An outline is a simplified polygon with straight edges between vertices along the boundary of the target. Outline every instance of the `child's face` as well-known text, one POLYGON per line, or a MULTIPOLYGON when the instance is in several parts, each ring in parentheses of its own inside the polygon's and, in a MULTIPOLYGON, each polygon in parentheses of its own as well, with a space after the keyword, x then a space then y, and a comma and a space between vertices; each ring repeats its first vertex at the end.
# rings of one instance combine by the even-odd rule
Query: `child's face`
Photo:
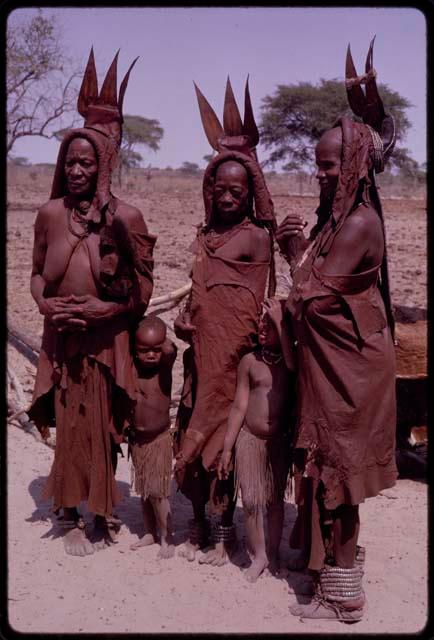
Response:
POLYGON ((162 349, 165 338, 164 333, 160 330, 153 328, 146 328, 137 330, 135 338, 135 357, 138 364, 144 368, 152 368, 156 367, 160 364, 162 353, 162 349))
POLYGON ((267 314, 264 314, 259 321, 259 333, 258 331, 259 344, 268 348, 277 350, 280 346, 280 341, 278 333, 276 327, 267 314))

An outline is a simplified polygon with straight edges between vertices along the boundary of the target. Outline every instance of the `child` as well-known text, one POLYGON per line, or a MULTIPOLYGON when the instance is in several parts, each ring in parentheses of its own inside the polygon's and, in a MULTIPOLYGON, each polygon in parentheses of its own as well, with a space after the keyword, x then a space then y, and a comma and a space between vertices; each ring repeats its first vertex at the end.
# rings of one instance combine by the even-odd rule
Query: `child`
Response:
POLYGON ((166 337, 166 324, 157 316, 150 316, 141 321, 135 333, 135 364, 138 376, 137 401, 134 414, 134 422, 129 431, 128 439, 132 460, 132 477, 135 491, 141 495, 142 508, 145 532, 142 538, 130 547, 135 549, 157 542, 157 527, 160 533, 161 548, 157 558, 171 558, 174 554, 174 550, 169 498, 172 466, 172 440, 169 432, 170 424, 169 411, 172 382, 172 370, 177 352, 176 345, 166 337))
POLYGON ((267 566, 274 575, 279 571, 279 548, 282 534, 284 511, 284 498, 290 462, 290 425, 294 401, 294 361, 287 331, 282 331, 283 317, 282 303, 276 299, 268 299, 263 305, 264 312, 259 324, 259 348, 241 358, 238 369, 236 394, 229 416, 223 451, 218 469, 219 477, 226 478, 230 467, 233 447, 235 443, 235 469, 236 485, 241 491, 248 542, 254 558, 245 575, 248 581, 255 582, 267 566), (269 542, 269 551, 267 556, 262 511, 265 506, 267 511, 269 542))

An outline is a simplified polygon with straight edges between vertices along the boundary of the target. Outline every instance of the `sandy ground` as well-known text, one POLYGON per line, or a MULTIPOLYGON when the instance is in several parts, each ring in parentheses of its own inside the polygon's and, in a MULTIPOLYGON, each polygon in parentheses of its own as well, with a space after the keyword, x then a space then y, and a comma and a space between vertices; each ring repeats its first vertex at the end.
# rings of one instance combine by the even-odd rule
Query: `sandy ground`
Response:
MULTIPOLYGON (((120 460, 117 477, 125 499, 117 510, 124 523, 116 545, 86 558, 67 557, 50 517, 50 504, 40 500, 40 491, 54 455, 52 450, 12 424, 7 429, 8 463, 8 574, 9 622, 16 631, 46 633, 113 632, 246 632, 355 633, 416 632, 424 628, 427 612, 427 497, 426 484, 400 479, 395 487, 361 506, 362 525, 360 543, 367 548, 365 584, 368 606, 364 620, 351 626, 325 621, 302 622, 290 615, 288 605, 304 598, 296 593, 310 584, 308 576, 284 570, 279 579, 265 574, 253 586, 247 583, 242 574, 249 561, 245 551, 241 508, 237 509, 236 518, 240 548, 234 563, 217 569, 178 558, 157 562, 158 545, 132 552, 128 548, 141 532, 140 499, 129 491, 129 464, 125 458, 120 460)), ((187 283, 191 258, 187 249, 202 218, 201 185, 198 179, 159 181, 153 179, 148 183, 131 182, 117 194, 140 207, 151 231, 159 236, 155 254, 156 263, 154 296, 166 293, 187 283)), ((37 207, 43 203, 49 190, 48 181, 30 181, 8 187, 7 251, 8 316, 15 326, 40 338, 43 324, 29 292, 33 225, 37 207)), ((426 307, 426 206, 424 200, 384 200, 393 301, 397 304, 426 307)), ((279 221, 290 209, 302 212, 311 225, 317 200, 312 197, 288 197, 280 181, 270 185, 279 221)), ((176 546, 186 539, 191 504, 173 489, 172 502, 176 546)), ((7 359, 20 379, 26 399, 30 400, 36 369, 9 345, 7 359)), ((283 566, 288 555, 288 536, 296 515, 294 504, 287 503, 282 544, 283 566)), ((284 293, 289 269, 278 256, 276 269, 281 275, 278 292, 284 293)), ((175 368, 173 392, 179 391, 182 378, 181 363, 182 343, 175 368)), ((162 314, 170 331, 177 309, 162 314)))
MULTIPOLYGON (((116 632, 154 633, 160 632, 283 633, 415 633, 424 627, 427 613, 427 493, 425 484, 400 479, 396 486, 361 505, 361 542, 367 549, 364 584, 368 605, 364 619, 355 625, 347 625, 334 621, 300 621, 288 612, 289 605, 307 599, 295 593, 309 583, 308 575, 284 571, 279 579, 265 574, 252 586, 243 577, 243 567, 249 563, 244 547, 244 532, 241 509, 237 506, 236 521, 241 548, 234 563, 218 568, 188 562, 180 557, 162 561, 157 560, 158 544, 132 552, 128 547, 141 533, 140 499, 129 491, 129 462, 121 458, 117 477, 125 499, 116 511, 124 522, 116 544, 85 558, 67 556, 50 518, 50 503, 39 499, 40 491, 49 470, 53 454, 51 449, 20 429, 10 426, 8 432, 8 496, 9 622, 16 631, 45 633, 116 632)), ((188 501, 173 486, 172 501, 176 546, 187 538, 187 520, 192 516, 188 501)), ((295 506, 287 502, 282 547, 282 560, 288 557, 288 535, 295 518, 295 506)))

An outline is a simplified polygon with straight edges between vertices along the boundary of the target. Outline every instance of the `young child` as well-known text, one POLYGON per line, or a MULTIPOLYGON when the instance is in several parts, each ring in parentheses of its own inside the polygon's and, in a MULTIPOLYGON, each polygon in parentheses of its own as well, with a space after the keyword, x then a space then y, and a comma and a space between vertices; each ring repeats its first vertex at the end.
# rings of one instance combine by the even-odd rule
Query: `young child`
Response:
POLYGON ((282 534, 284 513, 284 497, 290 463, 290 429, 294 405, 295 377, 293 373, 295 366, 288 334, 283 328, 283 301, 269 299, 263 303, 263 314, 259 324, 259 347, 253 352, 247 354, 241 359, 238 369, 236 394, 229 416, 223 451, 218 468, 219 478, 227 477, 231 462, 233 448, 235 443, 235 469, 236 485, 241 491, 249 547, 253 555, 252 563, 245 575, 248 581, 255 582, 266 567, 275 575, 280 569, 279 548, 282 534), (267 509, 268 531, 268 555, 266 550, 263 517, 263 508, 267 509))
POLYGON ((176 345, 166 337, 166 324, 157 316, 149 316, 141 321, 135 333, 135 364, 138 376, 137 402, 134 414, 134 421, 128 436, 132 462, 132 483, 136 492, 141 495, 142 508, 145 532, 142 538, 131 546, 132 550, 157 542, 157 528, 160 534, 161 547, 158 558, 171 558, 174 554, 174 550, 169 498, 172 466, 172 440, 169 432, 170 424, 169 411, 172 382, 172 370, 177 352, 176 345))

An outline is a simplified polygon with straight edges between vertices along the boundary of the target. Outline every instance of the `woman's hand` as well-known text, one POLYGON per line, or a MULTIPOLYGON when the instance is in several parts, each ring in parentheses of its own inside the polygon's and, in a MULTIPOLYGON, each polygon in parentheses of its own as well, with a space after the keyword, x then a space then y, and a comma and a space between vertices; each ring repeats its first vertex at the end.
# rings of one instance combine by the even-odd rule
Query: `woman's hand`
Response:
POLYGON ((40 313, 46 317, 60 332, 66 329, 75 330, 81 330, 86 328, 87 324, 85 320, 75 317, 75 316, 71 309, 72 301, 72 296, 54 296, 56 297, 42 298, 38 305, 40 313))
POLYGON ((298 242, 296 243, 291 241, 298 240, 306 241, 303 230, 307 224, 298 214, 289 214, 278 227, 275 236, 281 252, 287 258, 293 257, 298 249, 298 242))
POLYGON ((192 335, 195 330, 196 332, 196 326, 191 323, 190 313, 186 312, 181 312, 176 318, 174 323, 174 327, 175 335, 180 339, 186 342, 191 343, 192 335))
POLYGON ((276 298, 270 298, 265 300, 262 305, 267 315, 273 323, 278 331, 280 336, 281 330, 281 325, 283 317, 282 301, 276 298))
POLYGON ((217 466, 217 473, 219 480, 223 480, 227 479, 229 475, 229 471, 232 457, 232 452, 229 450, 223 450, 219 462, 217 466))
POLYGON ((62 328, 72 328, 92 326, 97 326, 112 318, 117 315, 118 307, 116 303, 104 301, 90 294, 80 296, 73 295, 69 296, 69 303, 61 313, 53 316, 53 322, 62 326, 62 328))

